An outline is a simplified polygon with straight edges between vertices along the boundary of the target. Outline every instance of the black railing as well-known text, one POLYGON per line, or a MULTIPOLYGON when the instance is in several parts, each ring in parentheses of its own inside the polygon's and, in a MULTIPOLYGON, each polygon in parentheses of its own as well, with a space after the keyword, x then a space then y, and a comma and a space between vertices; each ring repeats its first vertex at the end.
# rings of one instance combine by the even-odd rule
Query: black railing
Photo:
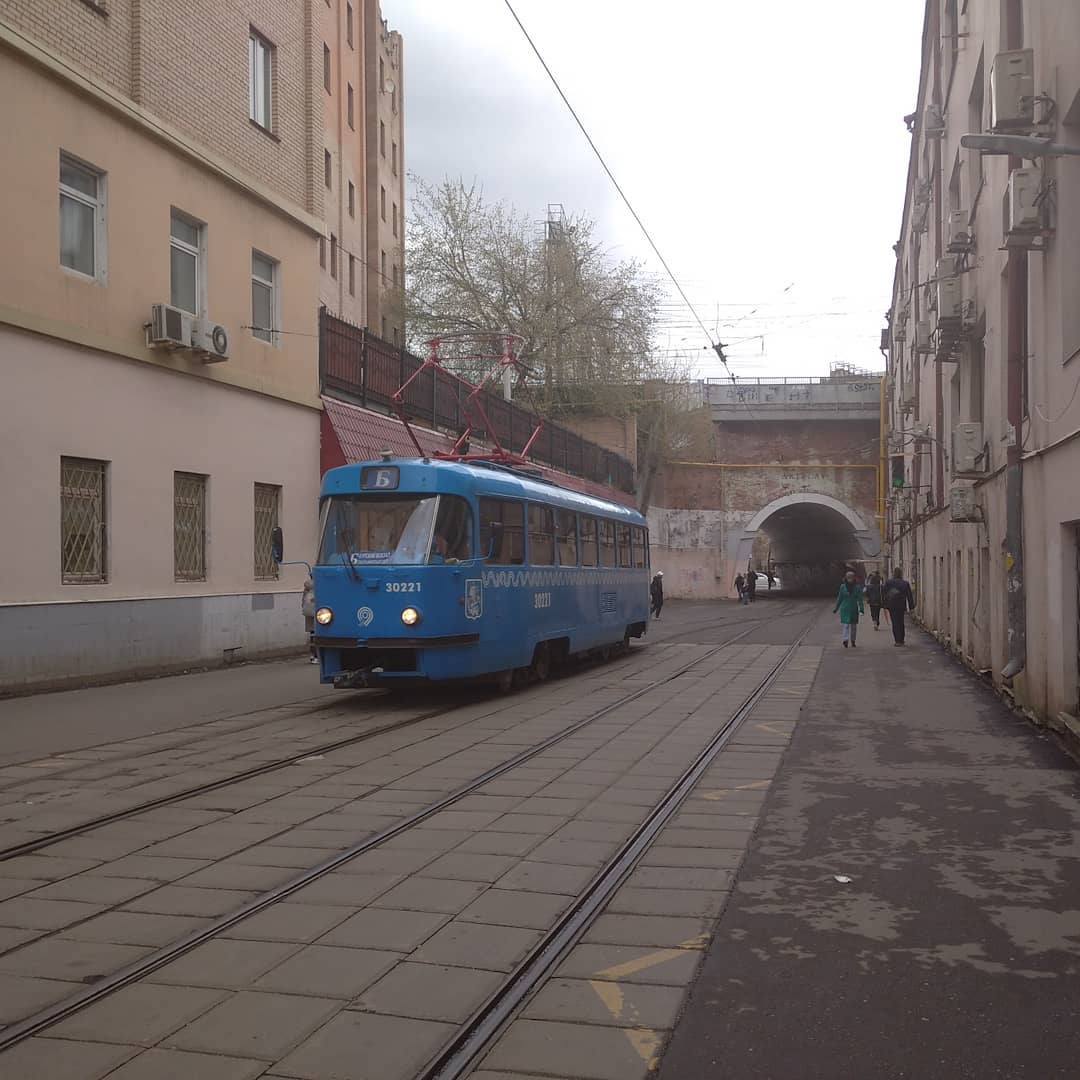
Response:
MULTIPOLYGON (((323 392, 341 394, 363 405, 393 412, 393 395, 422 365, 422 360, 400 347, 392 344, 323 310, 320 317, 320 379, 323 392)), ((557 423, 546 420, 529 456, 539 463, 629 492, 634 490, 634 469, 629 461, 557 423)), ((432 427, 457 434, 470 423, 465 404, 468 388, 445 372, 431 367, 412 382, 405 393, 404 410, 408 416, 432 427)), ((494 434, 504 448, 519 454, 538 423, 535 414, 488 391, 482 391, 482 405, 494 434)), ((474 431, 478 439, 489 433, 474 431)))

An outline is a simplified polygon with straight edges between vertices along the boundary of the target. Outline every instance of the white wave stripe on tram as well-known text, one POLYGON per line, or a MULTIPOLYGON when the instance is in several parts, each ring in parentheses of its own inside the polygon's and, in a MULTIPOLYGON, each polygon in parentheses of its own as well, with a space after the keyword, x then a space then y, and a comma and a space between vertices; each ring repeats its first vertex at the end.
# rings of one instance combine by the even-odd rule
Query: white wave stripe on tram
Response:
POLYGON ((630 569, 602 571, 561 568, 547 569, 511 570, 484 570, 483 575, 484 588, 548 588, 562 586, 596 585, 603 586, 645 584, 646 570, 628 570, 630 569))

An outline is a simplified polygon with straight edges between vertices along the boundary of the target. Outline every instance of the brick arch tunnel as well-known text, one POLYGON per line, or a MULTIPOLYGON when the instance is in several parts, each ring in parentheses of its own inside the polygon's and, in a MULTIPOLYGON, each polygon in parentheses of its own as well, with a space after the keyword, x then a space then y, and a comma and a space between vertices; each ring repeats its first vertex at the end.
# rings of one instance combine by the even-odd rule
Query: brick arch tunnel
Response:
POLYGON ((788 495, 773 501, 754 514, 737 537, 734 554, 734 567, 744 569, 752 559, 759 569, 764 569, 765 553, 783 587, 783 593, 828 594, 835 589, 846 565, 878 559, 881 545, 879 532, 872 521, 868 524, 858 512, 833 497, 809 492, 788 495))

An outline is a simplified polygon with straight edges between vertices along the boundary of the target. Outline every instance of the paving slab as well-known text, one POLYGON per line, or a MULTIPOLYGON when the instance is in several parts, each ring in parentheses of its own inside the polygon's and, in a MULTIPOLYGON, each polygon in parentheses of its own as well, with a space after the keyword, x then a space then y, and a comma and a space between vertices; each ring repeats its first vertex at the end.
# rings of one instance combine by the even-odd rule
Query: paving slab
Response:
POLYGON ((122 945, 161 946, 177 940, 196 930, 209 925, 210 919, 186 916, 154 914, 138 912, 113 910, 67 929, 64 936, 69 940, 80 942, 108 942, 122 945))
POLYGON ((413 1018, 462 1023, 503 982, 503 976, 495 971, 433 965, 419 962, 406 962, 400 964, 359 995, 353 1007, 372 1012, 413 1018))
POLYGON ((264 1072, 267 1066, 265 1061, 164 1049, 150 1049, 138 1054, 114 1072, 109 1073, 108 1080, 253 1080, 264 1072))
POLYGON ((434 877, 414 876, 390 889, 372 902, 372 906, 418 911, 436 912, 454 915, 470 904, 486 890, 487 884, 480 882, 439 879, 434 877))
POLYGON ((487 830, 470 836, 456 847, 457 852, 504 855, 525 855, 543 838, 535 834, 528 833, 494 832, 487 830))
POLYGON ((353 915, 321 938, 320 944, 407 952, 413 950, 447 922, 449 916, 442 914, 396 909, 368 908, 353 915))
POLYGON ((688 986, 703 955, 695 949, 655 949, 648 947, 578 944, 555 973, 557 977, 601 980, 675 986, 688 986))
POLYGON ((337 946, 310 945, 300 950, 266 973, 252 984, 254 989, 350 1000, 397 965, 403 957, 402 953, 337 946))
POLYGON ((0 1055, 0 1076, 7 1080, 100 1080, 139 1051, 136 1046, 118 1046, 97 1042, 35 1037, 18 1044, 0 1055))
POLYGON ((540 933, 529 929, 477 923, 462 920, 449 923, 434 934, 415 951, 412 958, 420 963, 469 968, 481 968, 504 972, 512 969, 539 939, 540 933))
POLYGON ((651 916, 694 916, 702 918, 712 918, 719 914, 729 894, 725 891, 689 890, 639 888, 624 886, 617 890, 605 909, 606 913, 651 916))
MULTIPOLYGON (((27 976, 0 974, 0 1025, 7 1025, 24 1018, 82 989, 82 982, 43 979, 27 976)), ((0 1056, 0 1066, 3 1060, 0 1056)))
POLYGON ((88 871, 90 874, 110 877, 147 879, 159 882, 170 882, 191 874, 209 865, 210 860, 206 858, 170 858, 137 854, 102 864, 96 864, 88 871))
POLYGON ((458 920, 539 930, 547 930, 571 903, 571 897, 561 894, 520 891, 492 888, 487 891, 461 912, 458 920))
MULTIPOLYGON (((166 885, 146 892, 125 904, 121 910, 166 915, 178 915, 208 917, 219 916, 239 908, 258 895, 258 891, 245 891, 226 889, 193 888, 182 885, 166 885)), ((105 881, 116 879, 99 879, 105 881)))
POLYGON ((355 909, 363 906, 384 894, 402 879, 400 874, 386 873, 356 874, 339 870, 327 874, 292 894, 289 899, 290 903, 325 905, 344 907, 355 909))
POLYGON ((520 861, 515 856, 490 854, 465 853, 454 851, 438 858, 425 867, 424 874, 432 877, 484 883, 495 882, 520 861))
POLYGON ((455 1025, 348 1010, 337 1015, 284 1059, 276 1064, 266 1077, 298 1078, 305 1080, 413 1080, 417 1071, 456 1030, 455 1025))
POLYGON ((626 1027, 643 1027, 655 1030, 669 1029, 675 1024, 685 992, 679 987, 607 981, 606 980, 550 979, 529 1002, 521 1014, 527 1018, 626 1027))
POLYGON ((48 881, 56 881, 97 867, 101 860, 52 856, 39 853, 26 854, 0 862, 0 880, 9 878, 48 881))
POLYGON ((29 897, 19 897, 0 902, 0 926, 22 929, 56 930, 87 919, 104 910, 104 906, 72 901, 42 899, 29 897))
MULTIPOLYGON (((205 988, 179 987, 143 983, 129 986, 88 1007, 49 1029, 49 1036, 128 1045, 152 1046, 207 1011, 222 1000, 225 991, 205 988)), ((4 1060, 0 1055, 0 1072, 4 1060)))
POLYGON ((294 868, 252 864, 228 859, 196 871, 178 881, 184 887, 212 889, 234 889, 244 891, 266 891, 296 876, 294 868))
POLYGON ((551 893, 555 892, 570 896, 576 896, 596 872, 595 868, 587 866, 561 866, 550 863, 534 862, 526 860, 519 863, 507 873, 497 880, 498 888, 505 889, 551 893))
POLYGON ((300 949, 295 943, 235 940, 216 938, 203 944, 146 977, 148 981, 187 986, 218 987, 232 989, 243 988, 300 949))
POLYGON ((59 935, 32 942, 0 958, 0 972, 71 981, 83 981, 109 974, 139 959, 151 951, 149 947, 73 940, 59 935))

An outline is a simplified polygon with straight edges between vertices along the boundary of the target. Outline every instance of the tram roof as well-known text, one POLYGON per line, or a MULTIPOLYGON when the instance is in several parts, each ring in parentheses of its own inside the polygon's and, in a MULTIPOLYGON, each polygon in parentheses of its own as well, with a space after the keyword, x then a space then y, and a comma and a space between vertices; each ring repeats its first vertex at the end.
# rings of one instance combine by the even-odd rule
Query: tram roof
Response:
POLYGON ((399 483, 392 493, 451 493, 508 497, 542 502, 568 509, 592 512, 642 525, 646 521, 638 511, 627 506, 566 488, 542 479, 537 479, 510 467, 492 464, 394 457, 389 459, 362 461, 339 466, 327 471, 323 478, 321 496, 336 494, 377 494, 373 490, 361 488, 361 470, 374 467, 396 467, 399 471, 399 483))

